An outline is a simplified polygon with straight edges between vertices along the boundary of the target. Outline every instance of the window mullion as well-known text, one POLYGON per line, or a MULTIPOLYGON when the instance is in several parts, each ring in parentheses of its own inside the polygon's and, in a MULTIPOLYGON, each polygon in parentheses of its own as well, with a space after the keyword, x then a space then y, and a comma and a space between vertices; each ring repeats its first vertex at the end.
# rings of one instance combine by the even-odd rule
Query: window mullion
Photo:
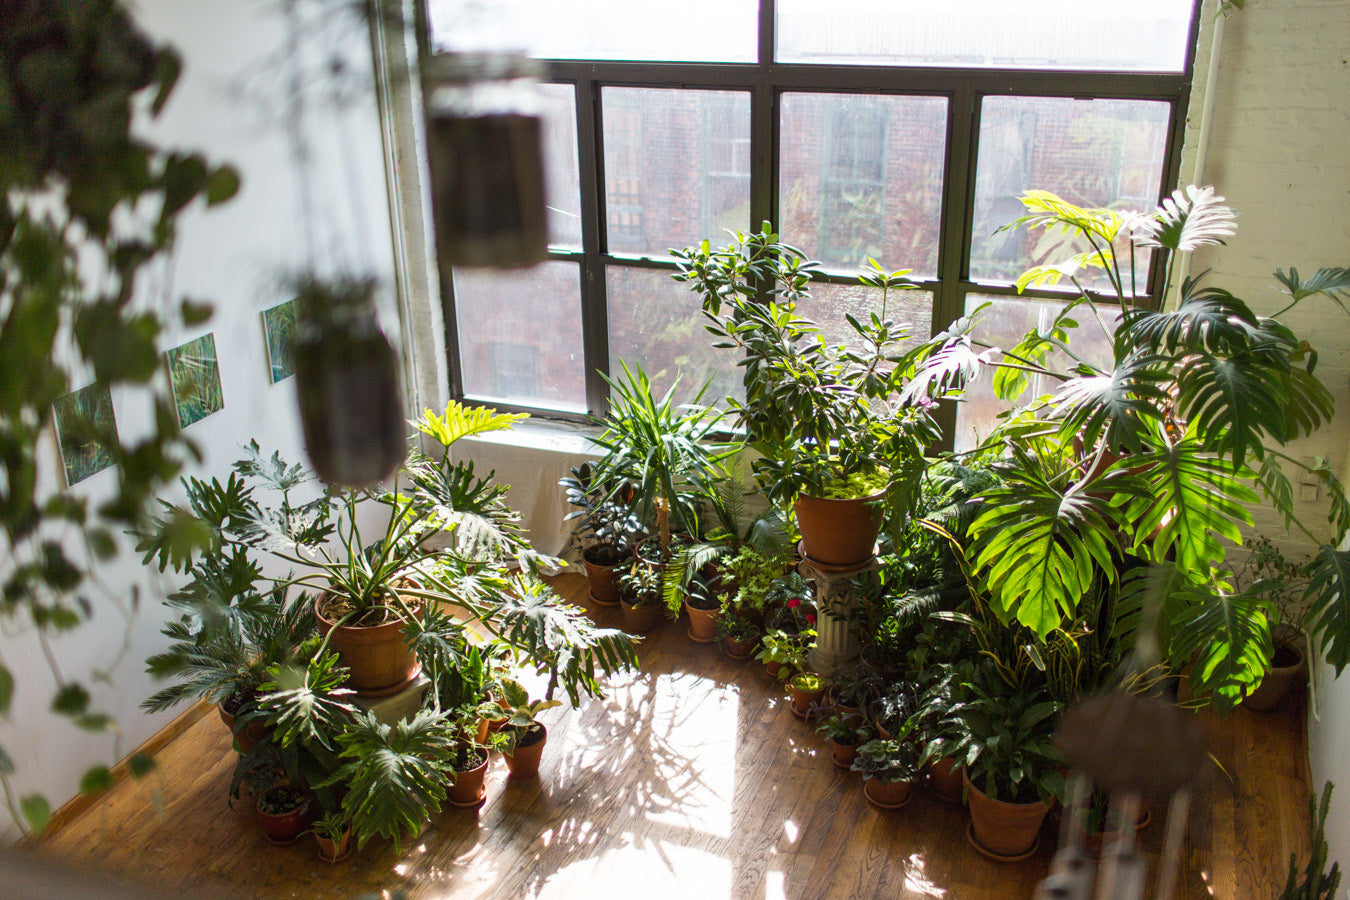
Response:
POLYGON ((583 244, 580 266, 586 396, 588 410, 597 415, 604 415, 608 407, 608 387, 600 373, 609 372, 608 316, 603 255, 605 206, 602 137, 601 87, 593 78, 581 77, 577 83, 576 96, 577 126, 583 244))

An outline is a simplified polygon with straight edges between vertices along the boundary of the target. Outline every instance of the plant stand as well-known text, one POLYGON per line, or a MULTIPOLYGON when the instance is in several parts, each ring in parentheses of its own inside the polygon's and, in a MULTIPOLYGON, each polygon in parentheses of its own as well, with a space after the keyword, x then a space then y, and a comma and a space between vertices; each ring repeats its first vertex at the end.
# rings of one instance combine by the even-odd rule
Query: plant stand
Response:
POLYGON ((879 566, 874 556, 857 565, 842 567, 825 564, 803 556, 798 568, 800 574, 814 582, 817 612, 816 643, 808 655, 809 669, 828 675, 858 656, 859 646, 841 616, 853 607, 857 595, 851 581, 863 572, 878 570, 879 566))

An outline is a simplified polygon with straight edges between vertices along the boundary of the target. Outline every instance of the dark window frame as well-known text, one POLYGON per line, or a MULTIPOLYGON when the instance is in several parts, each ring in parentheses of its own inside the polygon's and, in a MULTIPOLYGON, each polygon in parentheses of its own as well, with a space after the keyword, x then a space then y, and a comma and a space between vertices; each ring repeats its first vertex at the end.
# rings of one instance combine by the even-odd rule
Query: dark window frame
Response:
MULTIPOLYGON (((605 281, 607 266, 630 266, 675 271, 670 259, 609 252, 603 224, 607 221, 601 95, 604 87, 715 89, 749 92, 751 103, 750 229, 765 221, 779 223, 777 187, 780 179, 779 97, 788 92, 837 93, 944 97, 948 104, 937 275, 919 284, 933 295, 932 328, 935 334, 964 313, 967 294, 1019 296, 1014 286, 972 281, 969 274, 981 101, 986 95, 1084 99, 1152 100, 1169 103, 1168 133, 1158 193, 1159 200, 1178 182, 1200 21, 1200 0, 1195 0, 1184 69, 1176 73, 774 63, 775 2, 762 0, 759 16, 759 63, 696 63, 589 60, 550 60, 548 82, 571 85, 575 92, 582 219, 582 250, 551 249, 550 259, 575 262, 580 268, 587 407, 598 415, 607 409, 608 387, 600 373, 610 371, 605 281)), ((452 395, 463 400, 452 279, 441 278, 452 395)), ((553 409, 492 404, 502 408, 559 420, 584 421, 586 416, 553 409)), ((1157 303, 1165 275, 1159 254, 1153 258, 1146 284, 1149 297, 1157 303)), ((424 1, 418 3, 418 45, 423 55, 431 52, 424 1)), ((941 415, 948 442, 954 429, 955 409, 945 403, 941 415)), ((1064 291, 1030 289, 1020 296, 1065 300, 1064 291)), ((835 283, 856 284, 856 274, 826 273, 820 278, 835 283)))

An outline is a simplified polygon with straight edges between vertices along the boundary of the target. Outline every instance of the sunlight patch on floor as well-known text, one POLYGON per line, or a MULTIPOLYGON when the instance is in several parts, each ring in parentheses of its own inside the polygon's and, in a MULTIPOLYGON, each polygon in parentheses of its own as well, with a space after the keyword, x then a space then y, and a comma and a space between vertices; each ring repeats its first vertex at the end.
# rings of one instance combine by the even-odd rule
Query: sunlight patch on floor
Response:
POLYGON ((904 886, 905 891, 923 897, 933 897, 940 898, 946 896, 946 891, 926 877, 926 863, 923 857, 918 853, 908 856, 904 886))

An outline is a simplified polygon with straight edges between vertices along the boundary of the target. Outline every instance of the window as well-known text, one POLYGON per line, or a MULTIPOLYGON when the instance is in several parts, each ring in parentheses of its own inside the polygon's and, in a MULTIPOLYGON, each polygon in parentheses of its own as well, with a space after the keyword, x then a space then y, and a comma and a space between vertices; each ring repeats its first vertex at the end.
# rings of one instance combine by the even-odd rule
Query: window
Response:
MULTIPOLYGON (((708 380, 712 397, 738 390, 735 362, 710 347, 694 295, 672 280, 669 250, 769 221, 785 240, 822 262, 824 274, 804 312, 842 339, 845 313, 866 314, 878 299, 857 284, 858 266, 871 256, 890 268, 909 268, 922 289, 903 293, 889 312, 923 338, 985 303, 988 333, 999 336, 1051 314, 1064 295, 1050 289, 1018 296, 1012 282, 1027 267, 1068 252, 1037 233, 998 230, 1022 212, 1018 197, 1029 188, 1050 189, 1079 204, 1148 209, 1176 184, 1197 25, 1197 0, 1141 0, 1125 7, 1046 0, 842 0, 827 5, 804 0, 695 0, 654 19, 592 0, 477 2, 470 0, 425 0, 431 52, 481 46, 496 37, 549 58, 545 134, 551 210, 550 260, 527 273, 454 273, 443 287, 453 339, 452 382, 463 397, 565 417, 603 411, 609 391, 600 375, 640 362, 660 388, 680 380, 686 397, 708 380)), ((982 430, 998 409, 976 393, 947 428, 959 444, 982 430)), ((1139 293, 1156 297, 1162 275, 1152 259, 1141 258, 1135 273, 1139 293)))

